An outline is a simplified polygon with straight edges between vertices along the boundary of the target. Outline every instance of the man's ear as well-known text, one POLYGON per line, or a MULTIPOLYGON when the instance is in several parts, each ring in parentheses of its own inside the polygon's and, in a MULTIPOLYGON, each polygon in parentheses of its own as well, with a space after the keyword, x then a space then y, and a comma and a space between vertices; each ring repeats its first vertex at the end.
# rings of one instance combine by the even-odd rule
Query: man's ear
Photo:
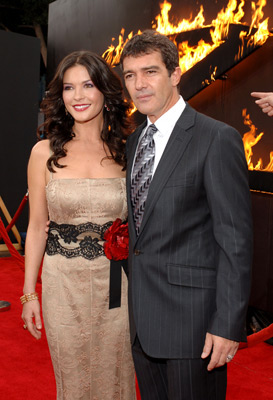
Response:
POLYGON ((179 83, 181 78, 181 71, 180 67, 176 67, 172 74, 171 73, 171 77, 172 85, 174 86, 178 86, 179 83))

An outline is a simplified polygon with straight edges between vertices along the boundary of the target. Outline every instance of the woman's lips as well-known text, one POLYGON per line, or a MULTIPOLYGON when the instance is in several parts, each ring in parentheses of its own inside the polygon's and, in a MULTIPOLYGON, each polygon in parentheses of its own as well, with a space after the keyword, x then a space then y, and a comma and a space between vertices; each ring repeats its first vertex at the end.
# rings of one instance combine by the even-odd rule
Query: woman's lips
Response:
POLYGON ((74 105, 73 108, 77 111, 82 112, 80 111, 84 111, 88 108, 89 108, 90 105, 89 104, 85 104, 83 105, 74 105))

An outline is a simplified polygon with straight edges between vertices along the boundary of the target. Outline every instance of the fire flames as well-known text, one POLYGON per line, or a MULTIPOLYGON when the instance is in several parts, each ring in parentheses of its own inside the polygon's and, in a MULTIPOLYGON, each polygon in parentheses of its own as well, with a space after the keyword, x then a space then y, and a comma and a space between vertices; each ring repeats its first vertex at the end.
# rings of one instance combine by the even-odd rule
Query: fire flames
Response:
POLYGON ((215 81, 215 78, 217 70, 217 65, 213 70, 213 72, 211 67, 210 65, 210 79, 206 79, 201 83, 204 85, 208 85, 213 81, 215 81))
MULTIPOLYGON (((169 36, 172 41, 177 45, 180 59, 180 68, 183 73, 191 68, 224 42, 228 35, 230 24, 235 24, 248 25, 242 21, 245 14, 243 9, 245 4, 245 0, 239 0, 237 5, 237 0, 229 0, 227 7, 222 9, 211 23, 206 25, 204 15, 204 9, 201 4, 199 12, 194 19, 182 19, 177 25, 173 25, 169 19, 169 13, 172 7, 170 3, 165 0, 160 5, 161 13, 155 17, 155 22, 151 27, 161 33, 169 36), (195 46, 190 46, 187 40, 177 44, 177 34, 201 28, 209 28, 211 39, 209 43, 202 39, 195 46)), ((242 53, 243 47, 253 45, 257 46, 263 44, 271 34, 268 29, 268 18, 263 20, 264 15, 263 9, 266 4, 266 0, 257 0, 257 2, 252 1, 252 18, 248 32, 242 30, 240 37, 242 41, 242 45, 236 57, 237 61, 242 53)), ((124 46, 133 35, 132 31, 124 41, 124 30, 122 27, 119 37, 119 42, 116 48, 113 44, 115 38, 112 39, 112 43, 102 55, 110 65, 115 65, 119 63, 120 55, 124 46)))
POLYGON ((252 158, 253 153, 252 148, 254 146, 259 142, 264 134, 263 132, 262 132, 257 135, 256 133, 257 129, 251 120, 249 114, 247 114, 247 109, 243 109, 242 111, 242 115, 244 118, 244 124, 249 127, 249 131, 244 134, 243 139, 245 154, 249 170, 272 171, 273 171, 273 150, 270 154, 270 160, 268 164, 264 169, 263 166, 263 162, 261 158, 259 158, 259 159, 255 166, 253 165, 252 158))
MULTIPOLYGON (((205 25, 204 8, 201 4, 198 14, 193 18, 183 19, 175 25, 170 22, 169 13, 172 7, 171 3, 166 0, 160 4, 161 13, 156 16, 152 28, 161 33, 166 35, 176 44, 179 54, 179 61, 182 74, 191 68, 223 43, 227 39, 229 31, 230 25, 234 24, 248 27, 248 29, 242 29, 239 35, 242 43, 236 56, 235 61, 241 60, 243 54, 244 48, 250 46, 260 46, 264 44, 269 36, 273 36, 268 29, 268 18, 263 19, 264 15, 263 9, 268 1, 262 0, 251 1, 252 13, 252 18, 250 24, 242 21, 244 16, 244 6, 247 0, 229 0, 227 6, 220 11, 215 19, 205 25), (178 43, 177 36, 183 32, 190 31, 203 28, 209 29, 210 35, 210 39, 209 43, 202 39, 195 46, 190 46, 188 41, 182 41, 178 43)), ((245 154, 249 170, 273 171, 273 150, 270 154, 270 161, 264 169, 261 157, 254 167, 252 160, 253 153, 252 149, 261 139, 264 134, 263 131, 257 135, 257 129, 252 122, 246 109, 243 109, 242 114, 244 118, 244 123, 250 130, 244 134, 243 139, 245 154)), ((122 27, 119 37, 117 46, 114 45, 115 38, 112 38, 112 43, 102 55, 107 62, 113 66, 119 63, 121 53, 128 40, 134 35, 132 31, 125 40, 124 37, 125 31, 122 27)), ((203 82, 203 85, 208 85, 216 79, 217 66, 210 71, 211 77, 203 82)), ((130 115, 134 113, 135 107, 130 111, 130 115)), ((136 34, 141 34, 140 29, 136 34)))

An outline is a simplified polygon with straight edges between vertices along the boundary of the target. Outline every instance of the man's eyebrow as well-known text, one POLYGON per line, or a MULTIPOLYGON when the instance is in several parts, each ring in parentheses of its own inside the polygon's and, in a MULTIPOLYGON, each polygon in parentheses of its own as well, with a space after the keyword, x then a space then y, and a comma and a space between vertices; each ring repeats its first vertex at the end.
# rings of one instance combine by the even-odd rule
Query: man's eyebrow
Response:
MULTIPOLYGON (((160 67, 156 65, 152 65, 150 66, 146 66, 139 69, 143 71, 144 71, 152 69, 159 70, 160 68, 160 67)), ((124 75, 128 73, 132 73, 135 71, 131 70, 127 69, 129 70, 124 70, 123 72, 123 76, 124 75)))
POLYGON ((141 69, 146 70, 154 69, 158 70, 161 68, 157 65, 152 65, 150 66, 144 67, 141 69))
POLYGON ((132 71, 130 70, 123 70, 123 75, 127 74, 128 73, 132 73, 132 71))

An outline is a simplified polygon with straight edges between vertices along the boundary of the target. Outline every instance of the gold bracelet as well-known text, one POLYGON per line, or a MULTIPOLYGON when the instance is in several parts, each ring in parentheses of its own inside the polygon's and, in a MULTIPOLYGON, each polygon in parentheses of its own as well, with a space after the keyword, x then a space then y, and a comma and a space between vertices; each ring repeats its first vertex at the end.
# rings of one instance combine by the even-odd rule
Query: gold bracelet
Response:
POLYGON ((36 292, 32 293, 24 294, 24 295, 20 297, 20 300, 22 305, 27 302, 34 300, 38 300, 39 299, 38 294, 39 293, 36 292))

